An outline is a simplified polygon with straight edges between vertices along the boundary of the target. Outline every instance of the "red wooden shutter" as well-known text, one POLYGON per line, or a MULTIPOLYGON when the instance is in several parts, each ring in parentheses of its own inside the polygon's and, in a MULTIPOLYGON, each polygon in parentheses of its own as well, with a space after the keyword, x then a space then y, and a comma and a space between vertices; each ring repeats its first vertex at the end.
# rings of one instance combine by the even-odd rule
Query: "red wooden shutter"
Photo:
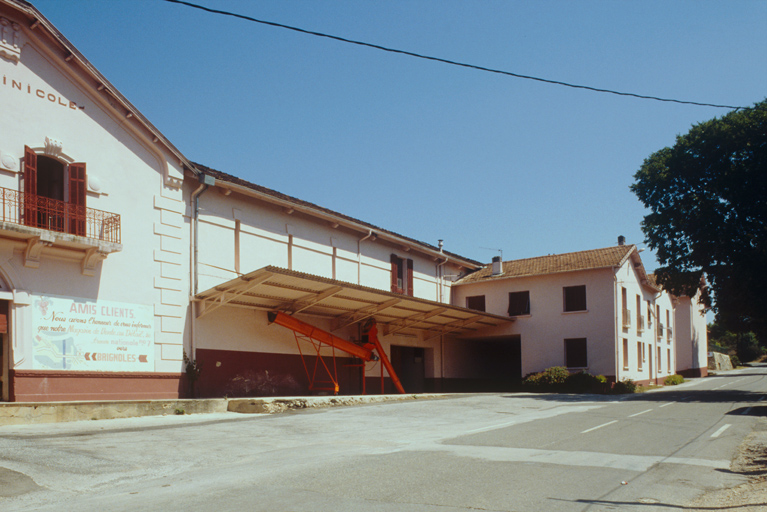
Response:
MULTIPOLYGON (((8 333, 8 307, 9 301, 0 301, 0 334, 8 333)), ((0 362, 2 359, 2 355, 1 351, 2 347, 2 344, 0 344, 0 362)), ((0 365, 0 375, 2 375, 2 365, 0 365)))
POLYGON ((69 167, 68 177, 69 195, 69 233, 81 236, 86 236, 86 163, 71 163, 69 167))
POLYGON ((413 290, 413 260, 408 258, 407 263, 407 293, 410 297, 414 295, 413 290))
POLYGON ((37 226, 37 154, 30 148, 25 145, 24 166, 24 196, 23 198, 24 224, 30 226, 37 226))
POLYGON ((391 291, 394 293, 402 293, 398 286, 399 263, 400 259, 394 254, 391 254, 390 260, 391 262, 391 291))

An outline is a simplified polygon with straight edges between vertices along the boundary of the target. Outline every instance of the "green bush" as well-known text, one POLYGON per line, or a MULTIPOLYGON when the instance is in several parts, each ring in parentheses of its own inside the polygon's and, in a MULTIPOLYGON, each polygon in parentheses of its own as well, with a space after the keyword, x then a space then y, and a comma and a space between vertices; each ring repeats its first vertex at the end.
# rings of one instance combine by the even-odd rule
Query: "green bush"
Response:
POLYGON ((738 368, 736 367, 741 366, 741 362, 738 356, 736 355, 731 355, 730 358, 733 368, 738 368))
POLYGON ((607 378, 601 375, 595 376, 583 371, 569 375, 565 384, 565 390, 570 392, 583 393, 602 393, 606 391, 607 387, 607 378))
POLYGON ((613 389, 613 393, 618 394, 632 394, 637 392, 638 385, 632 380, 630 379, 625 379, 614 384, 613 389))
POLYGON ((562 367, 551 367, 541 372, 530 374, 523 379, 523 386, 534 389, 544 391, 554 391, 563 389, 567 380, 570 375, 566 368, 562 367))
POLYGON ((671 375, 665 378, 664 383, 664 385, 669 386, 676 385, 680 384, 684 382, 684 380, 683 376, 676 374, 675 375, 671 375))

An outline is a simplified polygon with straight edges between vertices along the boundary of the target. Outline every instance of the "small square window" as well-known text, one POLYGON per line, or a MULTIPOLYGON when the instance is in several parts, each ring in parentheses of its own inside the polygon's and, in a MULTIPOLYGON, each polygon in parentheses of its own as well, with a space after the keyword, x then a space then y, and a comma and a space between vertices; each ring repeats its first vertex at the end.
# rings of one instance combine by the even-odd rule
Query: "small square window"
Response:
POLYGON ((479 296, 474 296, 466 297, 466 307, 473 310, 485 312, 486 311, 485 306, 485 298, 484 294, 479 296))
POLYGON ((564 312, 579 311, 587 311, 586 294, 586 286, 584 285, 577 286, 565 287, 563 288, 564 294, 564 312))
POLYGON ((565 348, 566 366, 569 368, 584 368, 588 367, 587 348, 587 338, 576 338, 574 339, 565 339, 565 348))
POLYGON ((508 312, 509 316, 513 316, 526 315, 530 314, 530 304, 529 291, 523 291, 519 292, 509 292, 509 307, 508 312))

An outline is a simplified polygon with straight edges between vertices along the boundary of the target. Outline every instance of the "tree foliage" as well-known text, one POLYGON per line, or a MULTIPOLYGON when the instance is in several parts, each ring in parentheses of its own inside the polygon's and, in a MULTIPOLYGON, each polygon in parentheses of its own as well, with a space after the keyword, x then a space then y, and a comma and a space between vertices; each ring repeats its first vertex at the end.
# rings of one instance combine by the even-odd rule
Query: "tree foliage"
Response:
POLYGON ((675 295, 693 296, 701 288, 701 302, 717 313, 717 319, 730 330, 739 332, 754 331, 763 343, 767 341, 767 285, 767 99, 749 109, 734 111, 724 116, 693 126, 687 134, 678 136, 674 146, 664 148, 649 156, 635 175, 631 189, 651 212, 644 217, 642 227, 648 246, 655 250, 661 267, 656 271, 659 284, 675 295), (709 286, 701 287, 701 280, 704 274, 709 286))

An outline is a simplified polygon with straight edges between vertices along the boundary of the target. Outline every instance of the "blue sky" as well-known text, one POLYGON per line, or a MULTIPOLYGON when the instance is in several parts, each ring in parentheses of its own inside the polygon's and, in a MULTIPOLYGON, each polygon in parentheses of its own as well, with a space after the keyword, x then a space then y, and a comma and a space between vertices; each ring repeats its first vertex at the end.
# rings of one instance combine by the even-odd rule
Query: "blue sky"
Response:
MULTIPOLYGON (((34 5, 154 124, 191 160, 434 245, 442 237, 447 250, 487 263, 501 248, 505 260, 605 247, 624 234, 629 243, 643 244, 640 222, 646 212, 628 188, 644 158, 670 144, 694 124, 726 114, 728 110, 635 99, 571 89, 400 56, 202 12, 159 0, 33 0, 34 5)), ((615 90, 708 103, 748 106, 767 97, 767 0, 676 1, 321 1, 195 0, 199 4, 319 32, 516 73, 615 90)), ((649 271, 657 265, 649 250, 642 257, 649 271)))

